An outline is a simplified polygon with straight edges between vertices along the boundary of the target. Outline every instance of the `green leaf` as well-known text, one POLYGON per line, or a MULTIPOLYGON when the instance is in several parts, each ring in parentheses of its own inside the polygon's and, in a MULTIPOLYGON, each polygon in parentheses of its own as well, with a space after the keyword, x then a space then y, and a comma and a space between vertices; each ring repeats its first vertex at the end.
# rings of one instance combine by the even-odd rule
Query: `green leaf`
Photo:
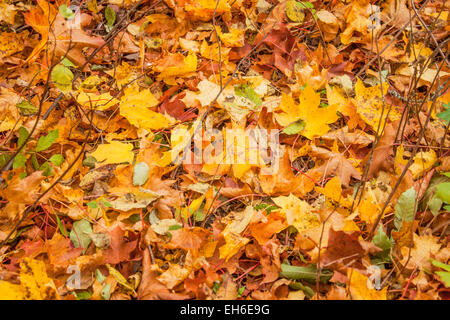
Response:
POLYGON ((440 278, 446 287, 450 287, 450 265, 445 264, 441 262, 437 261, 433 259, 430 259, 432 264, 435 266, 445 270, 446 271, 437 271, 435 272, 440 278))
POLYGON ((20 153, 18 154, 17 154, 13 161, 13 169, 16 169, 21 167, 25 167, 25 166, 27 159, 25 155, 26 154, 20 153))
POLYGON ((450 203, 450 182, 445 182, 438 185, 437 184, 435 195, 441 199, 443 201, 448 204, 450 203))
POLYGON ((204 220, 205 219, 205 215, 203 211, 204 210, 197 210, 197 211, 193 213, 193 217, 196 222, 199 222, 204 220))
MULTIPOLYGON (((281 266, 281 271, 280 275, 287 278, 295 280, 307 280, 311 282, 316 282, 317 269, 315 265, 311 265, 306 267, 294 266, 287 264, 282 263, 281 266)), ((321 272, 319 281, 322 283, 327 283, 332 276, 333 276, 333 272, 326 269, 323 269, 321 272)))
POLYGON ((34 169, 34 170, 38 170, 40 166, 39 165, 36 155, 37 154, 33 154, 31 158, 32 165, 34 169))
POLYGON ((108 6, 105 10, 105 16, 107 23, 108 26, 112 27, 114 24, 116 20, 116 14, 114 10, 110 7, 108 6))
POLYGON ((415 204, 417 196, 417 194, 413 187, 403 192, 399 198, 395 207, 395 211, 394 224, 399 231, 402 225, 403 221, 408 222, 413 221, 415 213, 416 208, 415 204))
POLYGON ((73 227, 70 233, 70 238, 75 248, 77 248, 81 247, 83 250, 83 254, 84 254, 92 240, 89 236, 92 232, 92 228, 90 223, 87 219, 83 219, 78 221, 74 222, 73 227))
POLYGON ((74 294, 77 300, 89 300, 91 298, 92 294, 90 292, 86 291, 81 291, 83 292, 74 292, 74 294))
POLYGON ((133 185, 137 186, 141 186, 145 184, 145 183, 148 179, 149 175, 149 169, 148 165, 144 162, 139 162, 141 163, 137 163, 134 167, 133 176, 133 185))
POLYGON ((444 120, 447 126, 449 124, 450 120, 450 102, 446 104, 444 104, 445 111, 441 112, 435 115, 439 118, 444 120))
POLYGON ((95 166, 95 162, 97 161, 96 158, 90 155, 88 156, 84 159, 82 163, 84 167, 85 166, 90 167, 90 168, 94 168, 95 166))
POLYGON ((290 284, 289 287, 290 288, 294 290, 302 290, 308 298, 312 298, 314 295, 315 294, 313 289, 309 288, 311 287, 305 285, 300 282, 294 282, 290 284))
POLYGON ((245 286, 240 287, 238 288, 238 292, 236 293, 238 293, 238 297, 241 297, 243 293, 245 290, 245 286))
POLYGON ((105 207, 113 207, 113 205, 109 202, 103 199, 102 198, 102 202, 105 207))
POLYGON ((66 237, 67 236, 68 236, 67 230, 66 230, 59 217, 55 212, 55 214, 56 218, 59 229, 62 235, 66 237))
POLYGON ((28 131, 25 127, 21 126, 18 131, 19 132, 18 143, 18 147, 21 147, 28 137, 29 136, 29 132, 28 131))
POLYGON ((430 201, 428 204, 428 206, 430 210, 433 215, 433 216, 437 216, 439 213, 441 206, 442 208, 443 201, 439 198, 436 196, 434 196, 430 201))
POLYGON ((105 279, 105 277, 99 269, 96 269, 96 278, 98 282, 103 283, 103 282, 105 279))
POLYGON ((433 265, 437 267, 441 268, 449 272, 450 272, 450 265, 448 265, 433 259, 430 259, 433 265))
POLYGON ((56 155, 52 155, 49 160, 52 163, 56 166, 60 166, 63 163, 64 159, 62 155, 60 154, 54 154, 56 155))
POLYGON ((103 288, 101 292, 101 297, 105 300, 109 300, 110 298, 110 289, 111 287, 109 283, 107 284, 103 287, 103 288))
POLYGON ((260 107, 262 104, 262 100, 256 92, 249 86, 245 84, 241 84, 234 87, 234 91, 236 95, 243 97, 249 100, 254 103, 256 107, 260 107))
POLYGON ((94 209, 98 208, 98 203, 95 201, 91 201, 87 203, 87 206, 92 209, 94 209))
POLYGON ((67 19, 72 19, 74 17, 74 13, 66 4, 62 4, 59 8, 59 11, 62 16, 67 19))
POLYGON ((373 243, 378 247, 384 250, 390 250, 394 245, 393 241, 390 239, 389 238, 383 230, 384 229, 380 226, 377 233, 375 235, 372 240, 373 243))
POLYGON ((440 278, 442 282, 443 282, 446 287, 450 287, 450 272, 437 271, 436 273, 440 278))
POLYGON ((69 59, 65 58, 61 61, 61 65, 62 64, 67 67, 76 67, 76 65, 72 63, 69 59))
POLYGON ((70 90, 72 85, 72 81, 74 77, 74 76, 71 70, 67 67, 62 64, 57 64, 52 70, 51 75, 51 79, 55 86, 59 89, 64 92, 70 90))
POLYGON ((16 106, 21 114, 21 115, 26 116, 31 116, 37 113, 39 109, 27 100, 24 100, 19 103, 16 104, 16 106))
POLYGON ((375 254, 375 259, 372 260, 372 262, 376 261, 377 263, 375 264, 380 264, 389 263, 391 262, 391 258, 390 253, 394 245, 394 241, 388 237, 381 226, 380 226, 377 232, 374 236, 372 240, 373 243, 378 247, 384 251, 380 252, 379 252, 375 254))
POLYGON ((9 154, 3 153, 4 154, 0 154, 0 168, 4 167, 9 160, 10 160, 11 156, 9 154))
POLYGON ((50 131, 47 135, 43 136, 40 137, 37 143, 36 147, 36 151, 38 152, 46 150, 51 147, 51 145, 55 142, 59 135, 59 133, 57 129, 50 131))
POLYGON ((305 122, 302 120, 298 120, 282 130, 283 133, 290 135, 297 134, 303 130, 305 126, 305 122))
POLYGON ((169 227, 169 230, 173 231, 171 230, 177 230, 182 228, 182 226, 180 225, 173 225, 169 227))
POLYGON ((39 169, 43 171, 43 175, 46 176, 51 176, 52 174, 52 168, 49 163, 49 161, 48 163, 47 161, 43 163, 39 169))
POLYGON ((108 68, 102 65, 101 65, 94 64, 90 66, 90 69, 93 71, 97 71, 106 69, 108 68))
POLYGON ((449 178, 450 178, 450 172, 443 172, 445 173, 440 173, 443 175, 449 178))
POLYGON ((313 4, 307 1, 303 1, 298 3, 301 5, 299 6, 311 12, 314 18, 316 19, 318 18, 316 12, 316 11, 313 4))
POLYGON ((255 210, 258 210, 265 209, 265 210, 269 215, 271 212, 271 211, 279 209, 279 207, 265 203, 261 203, 254 206, 255 210))
POLYGON ((217 293, 218 289, 219 291, 220 285, 221 287, 220 281, 216 280, 217 281, 214 281, 213 287, 212 289, 214 293, 217 293))

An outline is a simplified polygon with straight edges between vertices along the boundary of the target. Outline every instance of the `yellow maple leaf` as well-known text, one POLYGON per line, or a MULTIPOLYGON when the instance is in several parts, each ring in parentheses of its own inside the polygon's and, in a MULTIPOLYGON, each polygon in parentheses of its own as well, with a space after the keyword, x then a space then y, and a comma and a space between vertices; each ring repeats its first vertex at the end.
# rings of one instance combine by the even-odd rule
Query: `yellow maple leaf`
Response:
POLYGON ((226 47, 240 47, 244 46, 244 40, 245 30, 243 29, 237 29, 231 28, 228 33, 223 33, 220 27, 217 27, 217 31, 220 39, 226 47))
POLYGON ((133 148, 133 144, 129 143, 125 143, 118 141, 110 141, 110 144, 105 144, 99 145, 95 151, 90 154, 92 156, 99 162, 102 162, 102 164, 108 164, 121 163, 125 162, 132 163, 134 157, 134 153, 132 152, 133 148))
MULTIPOLYGON (((357 111, 360 116, 367 124, 371 126, 374 131, 376 131, 380 125, 380 131, 383 127, 387 117, 392 121, 399 120, 401 116, 393 107, 388 114, 389 106, 384 105, 380 84, 370 87, 365 87, 362 81, 358 78, 355 88, 355 98, 357 111), (381 124, 379 123, 381 118, 381 124)), ((385 81, 383 84, 383 96, 387 95, 388 85, 385 81)))
POLYGON ((105 71, 105 73, 109 75, 114 78, 115 78, 117 84, 120 89, 132 82, 132 81, 137 79, 140 75, 140 73, 139 68, 132 65, 126 62, 122 62, 122 64, 113 69, 105 71))
POLYGON ((319 218, 318 214, 314 213, 312 207, 305 201, 299 199, 292 194, 288 196, 281 196, 272 199, 276 205, 282 208, 282 212, 286 214, 286 219, 289 225, 293 226, 300 232, 302 232, 319 226, 320 224, 319 218))
POLYGON ((373 17, 379 9, 379 7, 371 4, 368 0, 362 0, 353 3, 346 11, 344 16, 345 20, 345 27, 344 31, 340 35, 342 44, 346 45, 352 42, 364 40, 369 41, 372 37, 372 35, 377 33, 381 26, 373 17), (360 36, 354 38, 355 32, 360 36))
POLYGON ((342 197, 342 188, 340 178, 336 176, 334 177, 328 181, 324 188, 318 187, 315 188, 317 192, 319 192, 323 194, 328 198, 336 202, 340 202, 343 198, 342 197))
POLYGON ((98 95, 99 94, 82 92, 77 96, 77 101, 83 108, 88 109, 94 109, 99 111, 103 111, 108 109, 118 103, 118 100, 110 95, 108 92, 98 95))
POLYGON ((169 54, 168 58, 162 63, 156 66, 155 67, 155 71, 160 72, 158 76, 158 80, 164 80, 168 84, 172 85, 176 84, 175 79, 174 81, 175 76, 182 76, 196 71, 197 67, 197 57, 194 52, 190 51, 186 57, 179 53, 173 54, 169 54))
POLYGON ((427 152, 419 152, 415 155, 414 160, 414 162, 409 168, 413 176, 413 179, 416 179, 433 166, 437 159, 436 153, 432 150, 431 150, 427 152))
POLYGON ((401 252, 404 259, 400 262, 404 265, 407 263, 406 267, 409 269, 417 268, 421 270, 427 270, 431 269, 430 259, 434 256, 440 251, 441 245, 438 238, 430 234, 425 234, 420 236, 415 233, 413 235, 414 246, 411 250, 407 247, 402 247, 401 252))
POLYGON ((191 271, 191 270, 192 269, 183 267, 178 264, 169 264, 169 268, 161 274, 158 278, 158 280, 162 283, 168 287, 166 288, 172 289, 177 285, 179 284, 187 278, 191 271))
POLYGON ((226 244, 220 247, 219 250, 220 257, 221 259, 225 259, 227 261, 238 252, 240 248, 246 245, 250 240, 250 239, 244 237, 238 234, 232 232, 228 232, 223 234, 226 244))
POLYGON ((201 45, 200 49, 200 53, 204 58, 212 60, 216 62, 227 63, 228 63, 228 55, 231 49, 232 48, 225 48, 222 46, 219 51, 219 47, 218 43, 213 43, 212 45, 208 45, 206 41, 204 40, 201 45))
POLYGON ((202 21, 206 21, 210 20, 213 16, 215 11, 217 16, 219 16, 226 12, 230 12, 231 8, 228 2, 232 2, 229 0, 223 0, 218 3, 214 0, 187 0, 177 5, 184 5, 184 9, 191 15, 194 20, 197 19, 202 21))
POLYGON ((336 104, 324 108, 320 108, 320 95, 314 91, 312 87, 307 85, 301 93, 300 98, 300 103, 297 105, 292 97, 284 94, 281 100, 280 109, 285 112, 276 114, 274 115, 278 123, 283 126, 287 126, 300 119, 304 120, 305 126, 301 134, 309 139, 311 139, 316 136, 320 136, 328 132, 330 128, 329 128, 328 124, 335 122, 339 117, 336 112, 338 107, 336 104))
POLYGON ((239 251, 240 248, 246 245, 249 241, 249 239, 240 235, 247 227, 251 220, 255 212, 254 208, 251 206, 247 206, 245 210, 243 211, 230 214, 227 218, 231 221, 225 228, 222 233, 226 243, 221 247, 219 248, 220 258, 228 260, 239 251))
POLYGON ((372 283, 368 277, 362 274, 356 270, 349 268, 347 274, 348 279, 349 277, 349 289, 351 296, 353 300, 387 300, 387 286, 381 290, 377 290, 373 287, 372 283))
POLYGON ((28 36, 28 32, 20 33, 10 33, 4 32, 0 34, 0 59, 10 56, 17 52, 21 52, 24 48, 25 40, 28 36))
POLYGON ((205 195, 203 195, 198 198, 192 201, 188 206, 182 208, 178 211, 182 214, 181 215, 185 220, 193 214, 199 209, 205 198, 205 195))
POLYGON ((38 260, 34 260, 30 258, 24 258, 20 264, 21 268, 20 275, 20 284, 13 284, 6 281, 0 281, 0 300, 51 300, 60 299, 54 283, 47 275, 44 262, 38 260))
POLYGON ((357 113, 356 108, 351 99, 347 99, 344 95, 344 91, 337 86, 331 86, 327 85, 326 88, 328 102, 330 106, 337 105, 337 111, 338 111, 345 116, 349 117, 347 124, 350 129, 354 129, 358 124, 362 128, 365 124, 357 113))
POLYGON ((358 212, 360 217, 362 221, 370 223, 374 223, 377 217, 381 211, 381 209, 379 205, 374 198, 370 195, 368 195, 359 203, 358 208, 358 212))
POLYGON ((148 130, 165 128, 173 124, 176 121, 169 116, 151 110, 151 108, 155 107, 159 102, 153 95, 149 89, 146 89, 139 92, 138 86, 133 86, 126 89, 121 100, 120 109, 120 114, 127 119, 130 123, 136 127, 148 130))

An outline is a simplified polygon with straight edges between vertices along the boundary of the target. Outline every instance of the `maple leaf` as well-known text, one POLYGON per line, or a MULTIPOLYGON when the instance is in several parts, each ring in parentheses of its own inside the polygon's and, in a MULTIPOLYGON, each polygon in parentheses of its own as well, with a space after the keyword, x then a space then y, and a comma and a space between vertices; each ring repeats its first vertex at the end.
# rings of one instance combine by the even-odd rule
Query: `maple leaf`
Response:
POLYGON ((0 280, 0 298, 6 300, 52 300, 59 299, 59 295, 56 289, 54 282, 47 275, 44 262, 28 258, 24 258, 21 263, 20 284, 13 284, 6 281, 0 280))
POLYGON ((63 268, 67 268, 69 264, 72 264, 75 259, 82 253, 82 248, 71 248, 70 243, 70 239, 63 237, 60 233, 56 232, 50 241, 49 240, 46 244, 49 261, 53 266, 63 268))
POLYGON ((177 285, 184 281, 189 275, 191 271, 187 268, 184 268, 177 264, 170 264, 169 268, 158 277, 158 280, 165 285, 168 289, 172 289, 177 285))
POLYGON ((125 261, 129 260, 132 252, 136 249, 137 245, 137 240, 126 241, 125 237, 125 233, 118 225, 108 232, 111 238, 110 247, 104 251, 105 261, 107 263, 116 264, 125 261))
POLYGON ((400 250, 403 256, 402 263, 404 266, 407 262, 406 268, 411 269, 416 267, 420 269, 431 269, 431 265, 430 260, 434 255, 438 253, 441 246, 438 242, 437 238, 429 234, 426 234, 422 236, 418 236, 415 232, 413 236, 414 247, 411 249, 410 258, 408 258, 409 254, 409 247, 404 247, 400 250))
POLYGON ((383 82, 383 95, 381 92, 381 85, 378 85, 370 87, 365 87, 362 81, 358 78, 355 88, 355 96, 357 111, 363 120, 376 132, 383 129, 386 119, 393 121, 399 120, 401 116, 394 108, 390 109, 388 105, 383 101, 383 97, 387 95, 388 86, 387 82, 383 82))
POLYGON ((249 226, 249 229, 253 237, 257 240, 260 245, 267 243, 273 235, 278 233, 288 227, 288 225, 286 221, 286 217, 279 212, 275 211, 276 212, 272 212, 266 216, 262 216, 261 218, 256 221, 252 221, 249 226))
POLYGON ((118 141, 110 141, 110 144, 105 144, 99 145, 95 151, 90 154, 92 156, 99 162, 103 162, 105 164, 121 163, 125 162, 132 163, 134 158, 134 153, 132 152, 133 148, 133 145, 129 143, 125 143, 118 141))
POLYGON ((222 233, 225 240, 225 245, 219 248, 220 257, 227 261, 239 251, 244 245, 251 240, 247 238, 240 235, 246 229, 252 218, 254 214, 254 210, 252 206, 247 206, 245 210, 241 212, 231 214, 226 218, 231 221, 225 228, 222 233))
POLYGON ((340 36, 342 43, 347 45, 352 42, 358 42, 364 40, 370 40, 372 35, 372 34, 376 34, 381 26, 374 23, 373 18, 371 20, 370 16, 377 12, 378 6, 373 5, 367 0, 362 0, 364 1, 359 1, 349 6, 345 13, 345 28, 340 36), (353 37, 356 31, 362 36, 360 37, 353 37), (368 28, 369 24, 371 28, 368 28))
POLYGON ((312 151, 311 155, 315 156, 321 159, 325 160, 325 163, 319 167, 315 167, 313 170, 321 173, 325 176, 332 174, 338 175, 340 179, 343 186, 348 186, 351 178, 354 178, 358 180, 361 178, 361 174, 355 168, 350 161, 350 160, 340 153, 333 152, 323 148, 318 148, 312 145, 312 151))
POLYGON ((295 176, 291 168, 291 165, 288 154, 286 151, 279 163, 279 167, 276 174, 271 175, 259 174, 259 182, 264 193, 274 196, 292 193, 299 196, 305 194, 314 188, 314 182, 309 178, 303 175, 295 176))
POLYGON ((386 287, 379 291, 374 288, 373 287, 372 283, 367 276, 364 275, 355 269, 348 269, 347 273, 349 280, 349 288, 352 299, 357 300, 387 300, 387 292, 388 288, 386 287))
POLYGON ((293 98, 287 95, 283 95, 280 108, 284 113, 274 115, 280 125, 287 126, 301 118, 305 123, 305 127, 301 134, 310 139, 316 136, 320 136, 328 132, 330 128, 329 128, 328 124, 335 122, 339 118, 336 113, 337 109, 336 105, 320 108, 320 95, 313 90, 312 87, 307 85, 305 89, 301 93, 300 98, 300 102, 297 106, 293 98))
POLYGON ((0 196, 12 202, 22 204, 32 204, 39 196, 34 192, 27 192, 27 190, 36 190, 40 186, 42 181, 44 178, 42 171, 36 171, 24 178, 22 178, 18 175, 14 176, 6 188, 0 191, 0 196), (26 194, 23 193, 26 192, 26 194))
POLYGON ((176 83, 174 79, 175 76, 183 76, 188 75, 193 72, 197 70, 197 57, 194 52, 189 52, 186 57, 179 53, 174 54, 170 54, 153 69, 161 74, 157 75, 159 79, 163 79, 167 84, 175 85, 176 83))
POLYGON ((359 266, 360 264, 358 261, 362 256, 364 252, 363 248, 358 240, 359 232, 354 232, 348 233, 344 231, 335 231, 332 227, 330 231, 327 245, 326 250, 322 258, 325 266, 329 265, 333 265, 337 263, 341 263, 346 265, 355 266, 359 266))
POLYGON ((169 231, 171 235, 170 245, 175 248, 180 248, 186 250, 191 250, 195 251, 199 249, 203 241, 205 240, 209 233, 208 231, 202 228, 198 227, 192 228, 183 228, 169 231))
POLYGON ((318 214, 314 213, 312 207, 308 203, 304 201, 299 199, 292 194, 291 193, 288 197, 284 196, 277 197, 272 199, 277 206, 281 207, 283 212, 286 216, 287 223, 293 226, 300 232, 310 229, 318 227, 320 224, 320 222, 318 214))
POLYGON ((52 57, 54 52, 57 57, 65 56, 71 61, 79 66, 85 65, 86 59, 82 53, 82 49, 86 47, 99 47, 104 44, 104 40, 100 37, 90 36, 80 28, 87 23, 88 16, 83 14, 78 10, 73 19, 66 20, 54 6, 46 1, 42 0, 37 0, 39 7, 31 10, 24 14, 26 23, 34 28, 42 37, 39 44, 35 48, 25 62, 31 62, 36 59, 41 51, 45 49, 48 42, 48 47, 51 51, 48 56, 52 57))
POLYGON ((138 289, 138 299, 143 300, 181 300, 188 299, 191 297, 189 295, 176 293, 171 292, 167 287, 158 280, 158 276, 157 272, 152 269, 152 267, 148 250, 145 250, 143 254, 142 265, 143 263, 142 279, 138 289))

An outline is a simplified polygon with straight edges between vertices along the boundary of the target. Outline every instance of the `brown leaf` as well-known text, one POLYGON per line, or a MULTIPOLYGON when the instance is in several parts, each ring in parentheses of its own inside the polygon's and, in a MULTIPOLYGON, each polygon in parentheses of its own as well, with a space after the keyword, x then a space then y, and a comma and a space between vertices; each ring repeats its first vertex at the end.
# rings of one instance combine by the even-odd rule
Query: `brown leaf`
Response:
POLYGON ((369 179, 377 176, 379 171, 384 171, 388 172, 392 171, 394 164, 394 154, 393 145, 396 135, 397 128, 398 126, 398 122, 394 123, 388 123, 385 128, 384 132, 379 141, 373 153, 372 159, 369 158, 369 154, 362 162, 361 167, 365 166, 368 161, 370 161, 368 172, 369 179))
POLYGON ((156 271, 152 270, 151 266, 149 250, 145 250, 143 254, 143 258, 142 262, 143 266, 142 280, 138 289, 138 300, 182 300, 189 299, 191 296, 184 294, 174 293, 165 287, 162 283, 157 280, 158 275, 156 271))
POLYGON ((125 240, 125 233, 118 225, 113 229, 108 231, 111 239, 110 248, 104 251, 105 259, 105 263, 116 264, 125 261, 129 260, 132 252, 136 249, 137 244, 137 240, 129 241, 125 240))
POLYGON ((325 252, 322 259, 323 259, 322 263, 326 266, 331 264, 333 265, 339 262, 346 265, 351 262, 350 266, 360 265, 356 262, 361 258, 364 251, 358 239, 359 235, 359 232, 354 232, 348 233, 344 231, 336 231, 332 228, 330 228, 329 235, 328 244, 325 252))
POLYGON ((28 176, 22 179, 16 174, 5 189, 0 190, 0 196, 8 200, 9 201, 21 204, 32 204, 39 196, 37 192, 41 183, 44 178, 41 171, 36 171, 28 176))
POLYGON ((319 167, 314 168, 313 170, 320 173, 325 177, 333 174, 339 176, 341 182, 344 187, 348 186, 351 178, 357 179, 357 180, 361 179, 361 175, 344 155, 340 153, 336 153, 323 148, 318 148, 312 145, 312 151, 311 155, 325 160, 325 163, 319 167))
POLYGON ((180 248, 186 250, 198 250, 203 241, 204 241, 209 233, 208 231, 202 228, 198 227, 192 228, 183 228, 176 230, 169 231, 172 235, 170 243, 174 248, 180 248))

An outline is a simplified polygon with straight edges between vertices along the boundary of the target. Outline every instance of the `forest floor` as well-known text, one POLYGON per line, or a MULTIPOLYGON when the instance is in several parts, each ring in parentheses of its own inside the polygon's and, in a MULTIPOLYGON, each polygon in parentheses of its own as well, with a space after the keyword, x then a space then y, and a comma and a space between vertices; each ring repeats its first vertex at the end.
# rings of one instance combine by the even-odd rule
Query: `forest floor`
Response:
POLYGON ((24 0, 0 0, 0 299, 107 299, 193 299, 438 300, 450 298, 450 134, 449 1, 437 0, 334 0, 330 1, 226 0, 24 0))

